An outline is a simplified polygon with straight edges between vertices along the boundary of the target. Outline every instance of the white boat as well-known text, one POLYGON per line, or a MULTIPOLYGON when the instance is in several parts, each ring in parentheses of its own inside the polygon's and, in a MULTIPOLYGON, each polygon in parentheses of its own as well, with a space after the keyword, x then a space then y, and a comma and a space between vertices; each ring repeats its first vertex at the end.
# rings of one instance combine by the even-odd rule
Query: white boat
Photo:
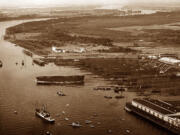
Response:
POLYGON ((59 91, 56 93, 60 96, 66 96, 62 91, 59 91))
POLYGON ((124 108, 127 112, 131 112, 132 110, 126 106, 124 108))
POLYGON ((81 126, 79 122, 71 122, 73 123, 69 125, 75 128, 81 127, 82 125, 81 126))

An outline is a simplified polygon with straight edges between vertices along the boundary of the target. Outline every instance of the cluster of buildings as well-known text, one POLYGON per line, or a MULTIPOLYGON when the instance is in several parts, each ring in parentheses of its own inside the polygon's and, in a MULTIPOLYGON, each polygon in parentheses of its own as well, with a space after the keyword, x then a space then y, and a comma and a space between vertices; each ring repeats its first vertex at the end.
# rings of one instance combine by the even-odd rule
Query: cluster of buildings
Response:
POLYGON ((52 49, 53 52, 58 53, 82 53, 86 52, 85 48, 80 48, 82 47, 77 48, 79 47, 75 48, 69 49, 71 48, 66 49, 59 47, 57 47, 53 46, 52 49))
POLYGON ((163 53, 165 54, 151 55, 142 54, 137 57, 140 59, 144 59, 148 60, 148 61, 151 66, 159 68, 160 72, 160 73, 164 73, 168 71, 169 69, 173 69, 172 68, 177 70, 180 71, 180 59, 179 59, 177 54, 163 53))

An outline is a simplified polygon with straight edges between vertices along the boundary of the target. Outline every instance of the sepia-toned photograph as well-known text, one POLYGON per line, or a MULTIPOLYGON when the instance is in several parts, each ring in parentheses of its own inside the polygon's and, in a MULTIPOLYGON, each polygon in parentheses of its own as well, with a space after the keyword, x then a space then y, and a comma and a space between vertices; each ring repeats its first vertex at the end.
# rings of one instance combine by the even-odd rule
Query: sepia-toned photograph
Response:
POLYGON ((180 135, 180 0, 69 0, 0 0, 0 135, 180 135))

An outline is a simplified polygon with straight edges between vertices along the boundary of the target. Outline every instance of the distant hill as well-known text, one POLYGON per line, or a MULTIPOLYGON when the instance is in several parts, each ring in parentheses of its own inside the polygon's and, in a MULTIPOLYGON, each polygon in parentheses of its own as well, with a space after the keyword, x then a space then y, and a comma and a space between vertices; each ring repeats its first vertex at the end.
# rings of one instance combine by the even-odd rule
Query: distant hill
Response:
POLYGON ((125 6, 123 7, 125 8, 134 9, 138 9, 153 10, 180 10, 180 2, 138 2, 134 3, 130 3, 125 6))

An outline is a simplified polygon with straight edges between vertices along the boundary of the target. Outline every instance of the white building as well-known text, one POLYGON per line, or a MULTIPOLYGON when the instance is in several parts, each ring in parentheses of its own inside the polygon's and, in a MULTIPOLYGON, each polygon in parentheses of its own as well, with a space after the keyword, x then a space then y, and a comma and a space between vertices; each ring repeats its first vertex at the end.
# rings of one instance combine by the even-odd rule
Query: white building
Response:
POLYGON ((180 60, 174 58, 168 57, 163 57, 158 60, 163 63, 172 65, 176 65, 180 66, 180 60))
POLYGON ((58 53, 64 53, 67 52, 63 49, 59 48, 53 46, 52 49, 53 52, 58 53))

